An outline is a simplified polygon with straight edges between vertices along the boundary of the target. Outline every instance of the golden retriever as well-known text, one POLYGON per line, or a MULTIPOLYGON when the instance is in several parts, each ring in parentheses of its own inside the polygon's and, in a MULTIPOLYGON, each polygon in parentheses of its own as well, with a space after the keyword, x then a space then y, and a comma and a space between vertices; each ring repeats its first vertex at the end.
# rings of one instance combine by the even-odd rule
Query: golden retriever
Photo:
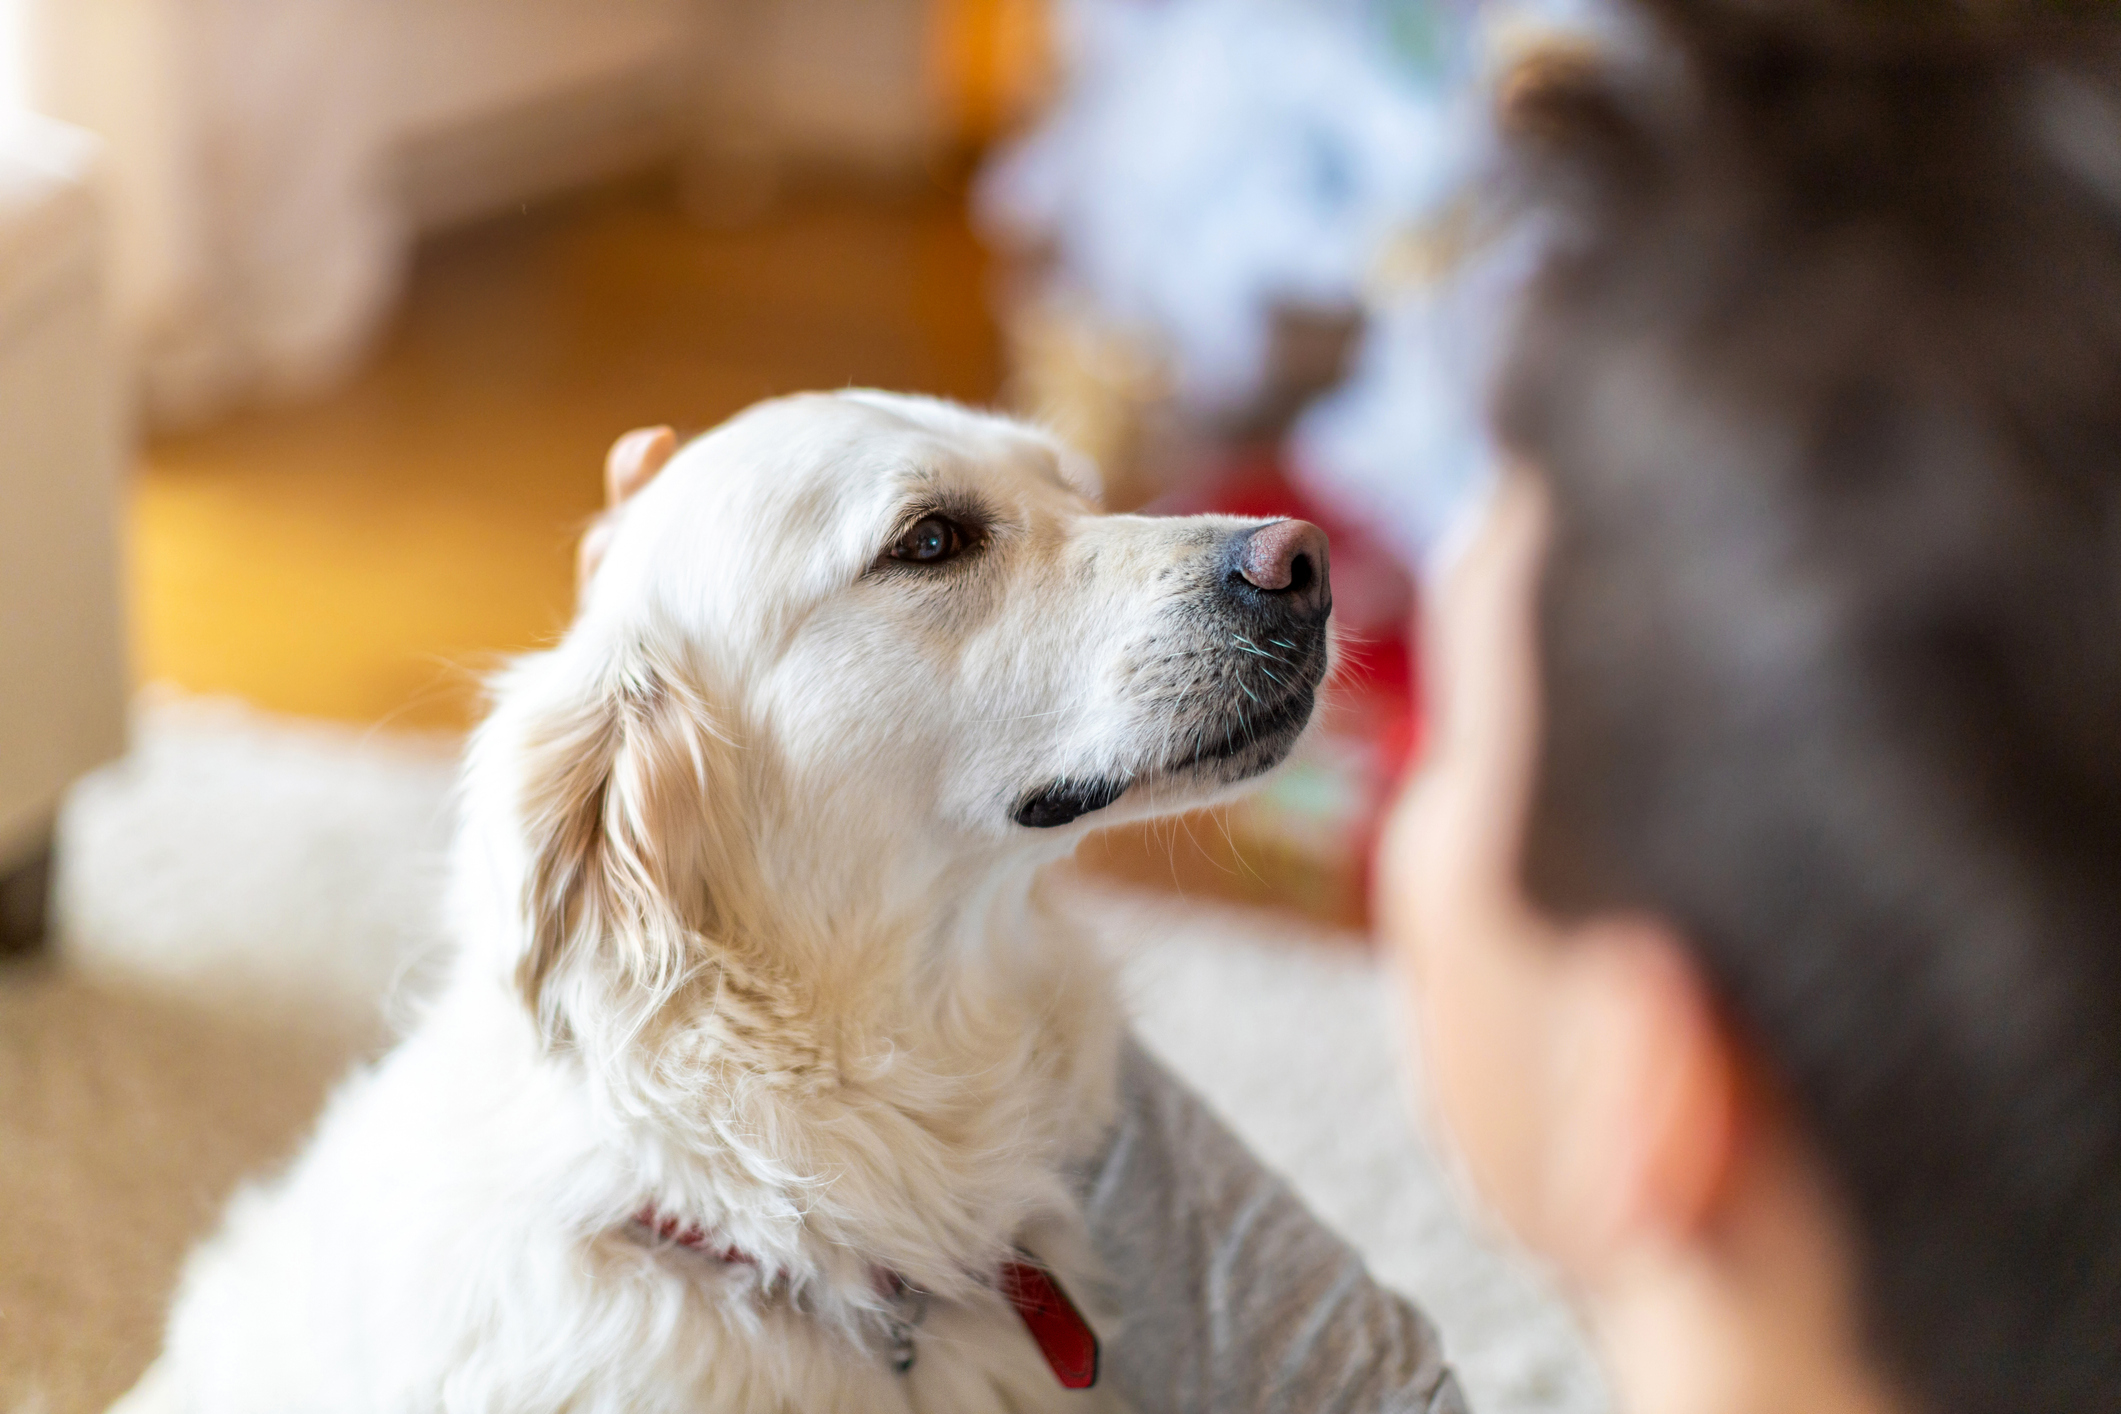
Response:
POLYGON ((1306 522, 1101 515, 1085 461, 1033 427, 930 399, 849 391, 769 401, 692 443, 616 513, 575 622, 559 645, 506 669, 468 753, 451 903, 457 947, 446 981, 394 1051, 344 1084, 290 1170, 237 1196, 223 1228, 187 1265, 161 1357, 121 1407, 128 1414, 197 1414, 1055 1410, 1121 1407, 1095 1380, 1096 1275, 1071 1178, 1110 1125, 1120 1012, 1096 955, 1043 901, 1038 876, 1095 824, 1200 805, 1277 765, 1306 728, 1330 656, 1327 545, 1306 522))

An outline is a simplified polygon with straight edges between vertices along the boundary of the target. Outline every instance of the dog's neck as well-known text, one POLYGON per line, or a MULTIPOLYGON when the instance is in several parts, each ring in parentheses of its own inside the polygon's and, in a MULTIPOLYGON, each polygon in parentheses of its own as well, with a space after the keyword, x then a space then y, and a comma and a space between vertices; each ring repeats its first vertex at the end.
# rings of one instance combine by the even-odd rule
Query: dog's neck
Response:
MULTIPOLYGON (((1107 977, 1089 945, 1045 898, 1036 861, 1003 861, 999 867, 954 869, 954 887, 926 889, 926 910, 818 906, 814 896, 750 917, 745 934, 718 940, 684 982, 661 997, 642 997, 598 970, 593 955, 552 980, 569 1035, 536 1063, 542 1073, 580 1088, 609 1154, 635 1176, 633 1190, 609 1198, 617 1219, 646 1202, 710 1228, 780 1270, 859 1285, 870 1268, 890 1269, 937 1293, 992 1272, 1012 1246, 1074 1208, 1067 1172, 1108 1125, 1119 1027, 1107 977)), ((536 1020, 512 991, 504 947, 466 959, 490 1005, 513 1007, 527 1039, 536 1020)), ((485 932, 520 933, 524 920, 506 896, 489 896, 485 932)))
MULTIPOLYGON (((881 1267, 935 1292, 988 1272, 1028 1228, 1074 1208, 1065 1168, 1102 1134, 1111 1106, 1119 1021, 1103 968, 1037 890, 1039 841, 969 840, 780 783, 772 744, 722 729, 676 666, 649 662, 585 695, 579 665, 549 654, 513 669, 467 760, 454 901, 465 943, 457 987, 443 1003, 511 1042, 521 1061, 501 1084, 549 1094, 551 1114, 568 1116, 579 1169, 605 1175, 584 1218, 623 1223, 645 1203, 716 1231, 772 1268, 798 1275, 840 1269, 852 1289, 881 1267)), ((581 1185, 556 1165, 552 1183, 581 1185)))

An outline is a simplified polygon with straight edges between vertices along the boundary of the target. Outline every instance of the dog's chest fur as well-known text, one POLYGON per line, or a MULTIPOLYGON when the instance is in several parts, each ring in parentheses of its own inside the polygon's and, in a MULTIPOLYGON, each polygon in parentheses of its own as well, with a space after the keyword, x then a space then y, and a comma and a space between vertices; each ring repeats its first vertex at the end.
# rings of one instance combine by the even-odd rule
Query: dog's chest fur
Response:
POLYGON ((1070 938, 1015 947, 1005 969, 962 976, 887 1035, 829 1038, 830 1077, 735 1074, 668 1020, 660 1043, 548 1053, 515 997, 466 967, 404 1044, 336 1096, 312 1145, 285 1178, 241 1196, 222 1235, 194 1258, 172 1325, 164 1382, 185 1400, 137 1407, 242 1410, 950 1410, 1115 1408, 1104 1395, 1064 1391, 992 1282, 1002 1260, 1020 1246, 1033 1251, 1093 1311, 1096 1289, 1066 1168, 1083 1159, 1108 1121, 1118 1015, 1104 979, 1070 938), (655 1239, 632 1218, 646 1204, 712 1231, 744 1261, 655 1239), (928 1294, 912 1336, 913 1368, 893 1370, 891 1318, 906 1313, 878 1284, 883 1273, 928 1294))

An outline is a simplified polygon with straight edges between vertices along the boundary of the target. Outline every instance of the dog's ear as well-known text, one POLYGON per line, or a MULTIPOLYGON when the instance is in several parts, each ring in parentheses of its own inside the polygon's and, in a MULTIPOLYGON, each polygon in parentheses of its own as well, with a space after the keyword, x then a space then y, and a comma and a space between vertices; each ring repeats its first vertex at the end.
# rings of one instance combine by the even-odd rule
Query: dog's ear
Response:
MULTIPOLYGON (((687 1044, 661 1056, 659 1066, 733 1063, 745 1074, 809 1088, 837 1084, 837 1072, 801 989, 761 939, 771 934, 745 881, 758 875, 739 808, 741 754, 684 671, 648 652, 634 651, 589 682, 568 672, 561 650, 545 662, 549 685, 576 684, 552 697, 527 691, 519 736, 519 818, 528 852, 520 902, 526 937, 514 978, 548 1043, 632 1044, 671 1024, 684 1030, 687 1044)), ((672 1093, 696 1096, 698 1085, 684 1081, 672 1093)))
POLYGON ((723 817, 712 806, 716 769, 731 748, 718 734, 706 705, 679 672, 635 654, 580 695, 530 716, 523 734, 520 810, 530 860, 524 878, 523 913, 529 936, 517 966, 517 986, 551 1038, 565 1031, 554 989, 555 979, 589 962, 650 997, 669 996, 705 963, 704 943, 724 926, 708 881, 731 842, 721 836, 723 817))

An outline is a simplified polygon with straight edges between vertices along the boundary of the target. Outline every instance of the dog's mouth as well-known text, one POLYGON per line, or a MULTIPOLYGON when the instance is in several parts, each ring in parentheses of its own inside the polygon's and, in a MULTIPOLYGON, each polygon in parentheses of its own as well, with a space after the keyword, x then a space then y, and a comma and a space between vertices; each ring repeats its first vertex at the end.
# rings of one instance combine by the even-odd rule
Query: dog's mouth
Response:
POLYGON ((1031 828, 1053 828, 1067 824, 1082 816, 1104 808, 1119 799, 1132 784, 1132 780, 1109 777, 1084 780, 1055 780, 1025 797, 1018 805, 1013 817, 1016 823, 1031 828))
POLYGON ((1147 770, 1121 775, 1055 779, 1030 792, 1018 802, 1013 818, 1017 824, 1031 828, 1056 828, 1113 804, 1136 785, 1157 780, 1197 781, 1206 776, 1218 784, 1230 784, 1264 773, 1283 761, 1312 716, 1316 700, 1315 682, 1306 682, 1277 701, 1245 704, 1250 710, 1235 709, 1218 728, 1200 733, 1191 749, 1147 770))

